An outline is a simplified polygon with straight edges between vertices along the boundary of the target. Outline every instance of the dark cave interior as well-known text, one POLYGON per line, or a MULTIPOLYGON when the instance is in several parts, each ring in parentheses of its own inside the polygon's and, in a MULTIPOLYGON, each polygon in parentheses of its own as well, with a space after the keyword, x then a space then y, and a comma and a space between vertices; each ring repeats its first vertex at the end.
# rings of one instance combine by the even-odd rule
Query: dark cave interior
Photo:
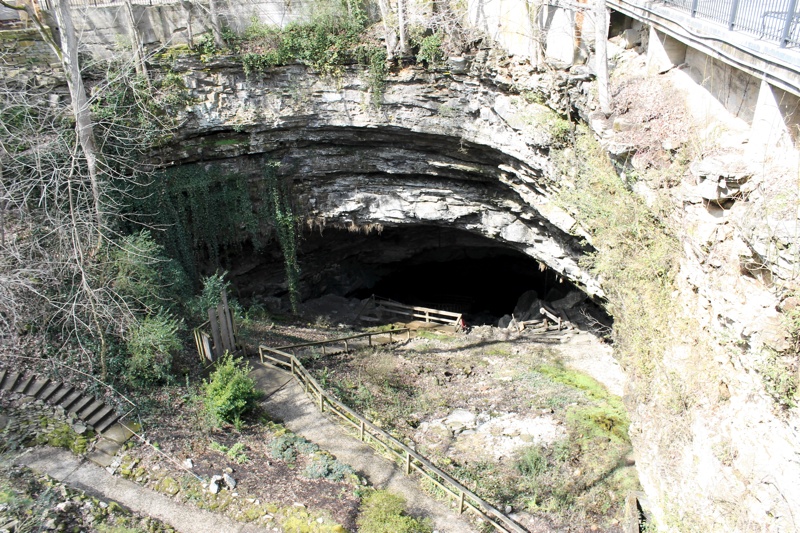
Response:
MULTIPOLYGON (((464 313, 469 324, 495 324, 500 317, 512 314, 521 295, 534 289, 540 299, 550 302, 557 300, 578 289, 573 283, 535 259, 496 240, 463 230, 429 225, 403 225, 388 227, 367 234, 328 227, 322 231, 306 232, 303 236, 299 257, 302 274, 301 283, 302 299, 307 300, 327 295, 364 299, 374 294, 408 304, 464 313)), ((230 272, 241 294, 253 296, 256 301, 259 295, 286 298, 281 254, 274 249, 260 254, 244 254, 237 259, 239 266, 230 272)))

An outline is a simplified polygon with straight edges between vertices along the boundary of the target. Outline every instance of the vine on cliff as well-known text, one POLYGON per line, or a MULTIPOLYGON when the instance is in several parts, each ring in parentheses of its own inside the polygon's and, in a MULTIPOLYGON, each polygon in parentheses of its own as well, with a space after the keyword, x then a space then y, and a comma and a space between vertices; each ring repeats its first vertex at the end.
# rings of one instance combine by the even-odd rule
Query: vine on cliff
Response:
POLYGON ((284 258, 286 276, 292 310, 296 313, 299 302, 299 284, 300 268, 297 260, 298 236, 298 219, 293 210, 290 193, 287 184, 278 175, 276 170, 279 164, 275 162, 269 162, 265 168, 265 180, 267 188, 267 195, 266 208, 269 219, 275 230, 284 258))
POLYGON ((629 369, 644 378, 651 377, 666 348, 669 329, 675 318, 671 303, 678 263, 677 256, 678 244, 640 198, 626 188, 624 183, 617 175, 607 155, 586 128, 577 129, 572 157, 562 157, 562 173, 573 178, 575 186, 562 190, 561 201, 591 236, 591 243, 597 251, 586 258, 585 262, 603 282, 603 287, 608 297, 610 311, 614 318, 614 337, 618 356, 629 369))
POLYGON ((191 279, 198 279, 200 262, 209 262, 211 267, 220 267, 220 253, 238 249, 247 238, 252 239, 255 249, 264 245, 259 236, 258 215, 250 198, 246 179, 239 175, 226 173, 215 166, 183 165, 161 171, 155 175, 151 183, 139 193, 133 211, 140 214, 135 217, 135 221, 161 230, 155 234, 169 256, 177 259, 191 279))

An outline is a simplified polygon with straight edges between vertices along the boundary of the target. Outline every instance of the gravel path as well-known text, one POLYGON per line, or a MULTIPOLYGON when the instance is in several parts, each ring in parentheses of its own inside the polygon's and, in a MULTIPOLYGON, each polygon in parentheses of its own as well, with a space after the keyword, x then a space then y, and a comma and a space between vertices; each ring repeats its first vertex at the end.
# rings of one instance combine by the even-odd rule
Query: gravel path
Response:
POLYGON ((447 508, 445 504, 423 493, 416 481, 406 476, 398 466, 377 454, 373 449, 345 432, 340 426, 321 413, 304 392, 302 388, 290 374, 253 361, 252 377, 257 381, 259 389, 267 393, 263 403, 267 411, 281 420, 292 431, 303 436, 333 454, 340 460, 350 465, 362 476, 367 478, 373 486, 400 494, 406 499, 409 512, 415 516, 430 517, 438 533, 465 533, 477 531, 465 519, 447 508))
POLYGON ((102 468, 88 461, 76 457, 68 451, 47 447, 38 447, 18 457, 13 461, 50 476, 66 484, 102 498, 114 501, 135 512, 156 518, 171 526, 181 533, 258 533, 268 531, 251 525, 239 523, 220 515, 179 503, 168 497, 127 480, 112 475, 102 468))

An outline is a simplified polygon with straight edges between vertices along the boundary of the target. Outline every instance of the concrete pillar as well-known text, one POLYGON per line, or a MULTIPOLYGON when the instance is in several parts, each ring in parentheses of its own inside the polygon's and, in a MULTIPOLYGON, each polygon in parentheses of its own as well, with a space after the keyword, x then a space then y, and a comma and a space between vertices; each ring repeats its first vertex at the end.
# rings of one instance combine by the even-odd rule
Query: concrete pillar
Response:
POLYGON ((651 27, 650 26, 647 57, 647 66, 649 74, 661 74, 684 62, 686 57, 687 45, 651 27))
POLYGON ((546 25, 546 55, 547 59, 566 66, 572 65, 574 60, 575 52, 575 32, 573 16, 573 11, 565 8, 551 6, 549 9, 548 18, 545 23, 546 25))
POLYGON ((765 80, 762 79, 751 127, 750 144, 754 156, 762 160, 772 151, 779 149, 785 149, 794 147, 794 137, 797 133, 789 128, 797 128, 795 112, 799 98, 775 88, 765 80))

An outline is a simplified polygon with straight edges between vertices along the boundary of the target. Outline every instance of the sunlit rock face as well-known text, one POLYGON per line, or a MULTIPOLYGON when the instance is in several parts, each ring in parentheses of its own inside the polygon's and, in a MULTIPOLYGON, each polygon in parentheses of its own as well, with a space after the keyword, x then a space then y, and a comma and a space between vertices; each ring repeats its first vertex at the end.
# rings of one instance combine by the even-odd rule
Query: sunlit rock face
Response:
MULTIPOLYGON (((288 180, 305 229, 300 256, 304 297, 331 292, 344 295, 369 286, 392 264, 437 253, 442 261, 462 249, 474 255, 520 253, 593 295, 603 296, 601 283, 582 267, 579 259, 591 250, 591 240, 553 200, 562 171, 555 161, 569 162, 569 151, 559 152, 563 122, 552 108, 566 115, 565 94, 575 103, 588 94, 587 79, 539 75, 523 64, 499 63, 481 56, 472 58, 464 73, 404 69, 389 76, 381 106, 373 106, 367 77, 353 68, 336 78, 320 77, 297 65, 246 78, 238 65, 224 61, 202 64, 180 59, 176 66, 195 100, 187 109, 178 138, 160 154, 165 165, 216 165, 247 180, 254 205, 264 201, 264 169, 271 161, 280 163, 277 173, 288 180), (403 235, 379 242, 375 235, 403 235)), ((778 310, 786 307, 761 282, 747 274, 750 263, 768 267, 781 280, 793 263, 790 238, 773 260, 761 253, 752 236, 771 227, 758 212, 758 199, 739 200, 725 217, 710 208, 689 182, 671 190, 671 200, 680 205, 668 229, 682 241, 684 251, 674 299, 709 341, 701 348, 688 342, 668 348, 649 396, 628 394, 632 436, 641 480, 661 523, 695 523, 697 531, 790 531, 796 528, 796 510, 800 501, 797 409, 778 413, 764 389, 762 373, 770 350, 786 350, 787 341, 778 310)), ((282 259, 277 245, 252 254, 246 248, 227 265, 239 285, 251 293, 278 293, 283 289, 282 259)), ((763 170, 764 184, 782 184, 763 170)), ((643 386, 632 378, 630 389, 643 386)), ((588 109, 576 110, 589 118, 588 109)))
POLYGON ((593 295, 603 296, 598 282, 577 263, 588 247, 575 232, 573 219, 553 203, 547 189, 557 175, 549 156, 563 130, 564 121, 548 107, 507 94, 512 78, 499 76, 477 58, 466 74, 434 73, 418 68, 403 70, 389 77, 380 106, 373 105, 364 74, 354 69, 334 79, 313 75, 301 66, 288 66, 246 78, 239 66, 222 61, 206 65, 178 64, 195 103, 189 107, 177 140, 162 155, 171 164, 216 165, 249 179, 254 203, 261 201, 260 177, 267 162, 280 162, 278 173, 289 179, 299 213, 311 229, 344 228, 366 232, 397 226, 424 226, 462 230, 526 254, 593 295))

